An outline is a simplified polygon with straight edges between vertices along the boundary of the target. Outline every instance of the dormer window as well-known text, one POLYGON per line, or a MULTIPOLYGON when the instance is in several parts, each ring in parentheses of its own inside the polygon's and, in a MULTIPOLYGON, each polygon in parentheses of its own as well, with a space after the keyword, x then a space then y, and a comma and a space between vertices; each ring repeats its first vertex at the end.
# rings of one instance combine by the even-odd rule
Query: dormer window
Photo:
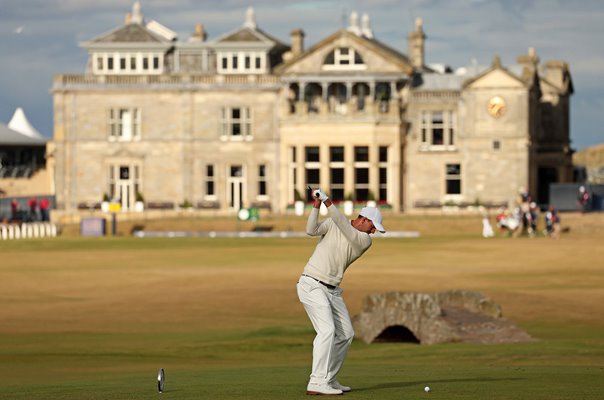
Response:
POLYGON ((360 54, 352 48, 348 47, 338 47, 328 54, 323 65, 323 70, 364 70, 368 67, 364 63, 360 54))
POLYGON ((131 53, 121 53, 114 52, 110 53, 95 53, 92 58, 97 61, 93 63, 93 72, 100 75, 107 74, 121 74, 125 75, 142 74, 161 74, 163 71, 163 61, 164 55, 161 53, 146 53, 141 52, 131 53))
POLYGON ((218 72, 222 74, 254 74, 265 73, 267 69, 266 53, 260 52, 234 51, 232 52, 218 52, 218 58, 220 61, 218 65, 218 72))

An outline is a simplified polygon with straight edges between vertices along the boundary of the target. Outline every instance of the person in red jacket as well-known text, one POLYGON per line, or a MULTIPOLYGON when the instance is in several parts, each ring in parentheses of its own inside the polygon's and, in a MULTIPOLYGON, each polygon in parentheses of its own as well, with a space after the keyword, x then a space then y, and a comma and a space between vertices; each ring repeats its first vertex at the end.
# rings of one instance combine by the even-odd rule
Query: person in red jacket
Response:
POLYGON ((19 204, 17 200, 18 199, 13 198, 11 202, 11 220, 15 220, 18 218, 19 204))
POLYGON ((42 198, 40 201, 40 208, 41 220, 44 221, 49 221, 49 202, 48 198, 42 198))
POLYGON ((38 218, 37 212, 38 204, 37 199, 34 197, 30 197, 32 198, 28 199, 28 203, 29 213, 30 213, 29 217, 31 221, 36 221, 38 218))

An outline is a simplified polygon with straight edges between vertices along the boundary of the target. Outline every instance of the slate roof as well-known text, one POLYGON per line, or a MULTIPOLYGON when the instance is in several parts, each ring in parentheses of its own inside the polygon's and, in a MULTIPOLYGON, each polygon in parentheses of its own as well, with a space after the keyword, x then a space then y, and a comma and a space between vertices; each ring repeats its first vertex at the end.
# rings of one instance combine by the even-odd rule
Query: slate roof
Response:
POLYGON ((135 23, 131 23, 126 25, 119 27, 108 33, 99 36, 91 40, 90 43, 166 43, 168 40, 150 30, 141 24, 135 23))
MULTIPOLYGON (((470 65, 470 66, 458 68, 454 73, 425 73, 416 79, 414 91, 447 91, 462 90, 464 83, 481 75, 491 68, 490 66, 470 65)), ((513 65, 505 68, 509 73, 518 79, 522 79, 523 75, 523 66, 519 65, 513 65)))
POLYGON ((426 73, 414 79, 415 91, 438 91, 457 90, 461 90, 463 83, 469 77, 464 75, 432 73, 426 73))
POLYGON ((257 42, 264 43, 273 42, 275 46, 281 47, 288 48, 289 46, 273 36, 262 30, 258 28, 253 29, 248 27, 243 27, 228 33, 216 39, 214 43, 242 42, 257 42))

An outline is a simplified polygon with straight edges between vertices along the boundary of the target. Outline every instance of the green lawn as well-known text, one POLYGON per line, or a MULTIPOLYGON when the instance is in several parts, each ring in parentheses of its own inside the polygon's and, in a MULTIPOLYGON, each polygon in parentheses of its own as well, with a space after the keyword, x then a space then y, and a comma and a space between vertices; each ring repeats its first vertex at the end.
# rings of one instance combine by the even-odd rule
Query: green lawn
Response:
MULTIPOLYGON (((314 239, 135 239, 131 238, 99 239, 60 238, 52 240, 0 242, 0 399, 147 399, 159 396, 164 399, 303 399, 310 366, 313 332, 295 293, 295 281, 316 243, 314 239), (157 394, 156 375, 160 366, 166 370, 166 393, 157 394)), ((425 346, 402 343, 365 344, 355 340, 339 381, 354 388, 347 398, 370 399, 599 399, 604 397, 604 254, 600 230, 586 235, 568 235, 561 240, 497 238, 486 240, 473 234, 430 236, 414 239, 377 239, 369 252, 350 269, 342 286, 351 315, 358 313, 362 298, 372 292, 395 290, 428 292, 460 288, 478 290, 502 304, 504 315, 539 340, 528 344, 484 345, 452 344, 425 346), (433 390, 427 394, 422 389, 428 384, 433 390)))

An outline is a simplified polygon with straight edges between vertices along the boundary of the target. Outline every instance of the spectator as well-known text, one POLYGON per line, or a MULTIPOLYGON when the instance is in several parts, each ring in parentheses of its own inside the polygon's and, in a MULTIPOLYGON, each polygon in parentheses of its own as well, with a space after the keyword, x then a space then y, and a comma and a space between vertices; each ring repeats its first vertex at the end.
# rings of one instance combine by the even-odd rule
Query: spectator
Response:
POLYGON ((17 200, 18 199, 13 198, 11 201, 11 220, 13 220, 13 221, 18 219, 19 208, 19 204, 17 200))
POLYGON ((550 206, 545 214, 545 222, 546 228, 545 232, 548 236, 552 238, 559 239, 560 235, 560 219, 558 215, 556 210, 551 206, 550 206))
POLYGON ((502 231, 506 232, 510 235, 517 237, 521 231, 520 226, 519 208, 516 209, 514 213, 511 213, 506 209, 502 207, 498 211, 496 218, 498 228, 502 231))
POLYGON ((537 234, 538 212, 539 211, 536 203, 531 201, 529 209, 530 219, 529 234, 532 238, 533 237, 537 234))
POLYGON ((580 186, 579 189, 578 196, 577 194, 577 199, 580 211, 584 214, 587 210, 589 201, 589 194, 586 189, 585 186, 580 186))
POLYGON ((38 219, 37 211, 38 205, 36 197, 32 197, 28 199, 29 217, 30 221, 37 221, 38 219))
POLYGON ((484 238, 494 237, 494 232, 491 224, 489 220, 488 215, 484 214, 483 215, 483 221, 482 219, 483 225, 483 229, 482 234, 484 238))
POLYGON ((45 222, 49 221, 49 213, 48 209, 49 207, 49 203, 48 198, 45 197, 40 200, 40 208, 41 220, 45 222))
POLYGON ((520 220, 522 223, 522 228, 519 234, 526 232, 532 237, 531 227, 532 223, 531 218, 530 206, 531 200, 530 194, 529 196, 528 193, 524 193, 521 195, 520 212, 520 220))

